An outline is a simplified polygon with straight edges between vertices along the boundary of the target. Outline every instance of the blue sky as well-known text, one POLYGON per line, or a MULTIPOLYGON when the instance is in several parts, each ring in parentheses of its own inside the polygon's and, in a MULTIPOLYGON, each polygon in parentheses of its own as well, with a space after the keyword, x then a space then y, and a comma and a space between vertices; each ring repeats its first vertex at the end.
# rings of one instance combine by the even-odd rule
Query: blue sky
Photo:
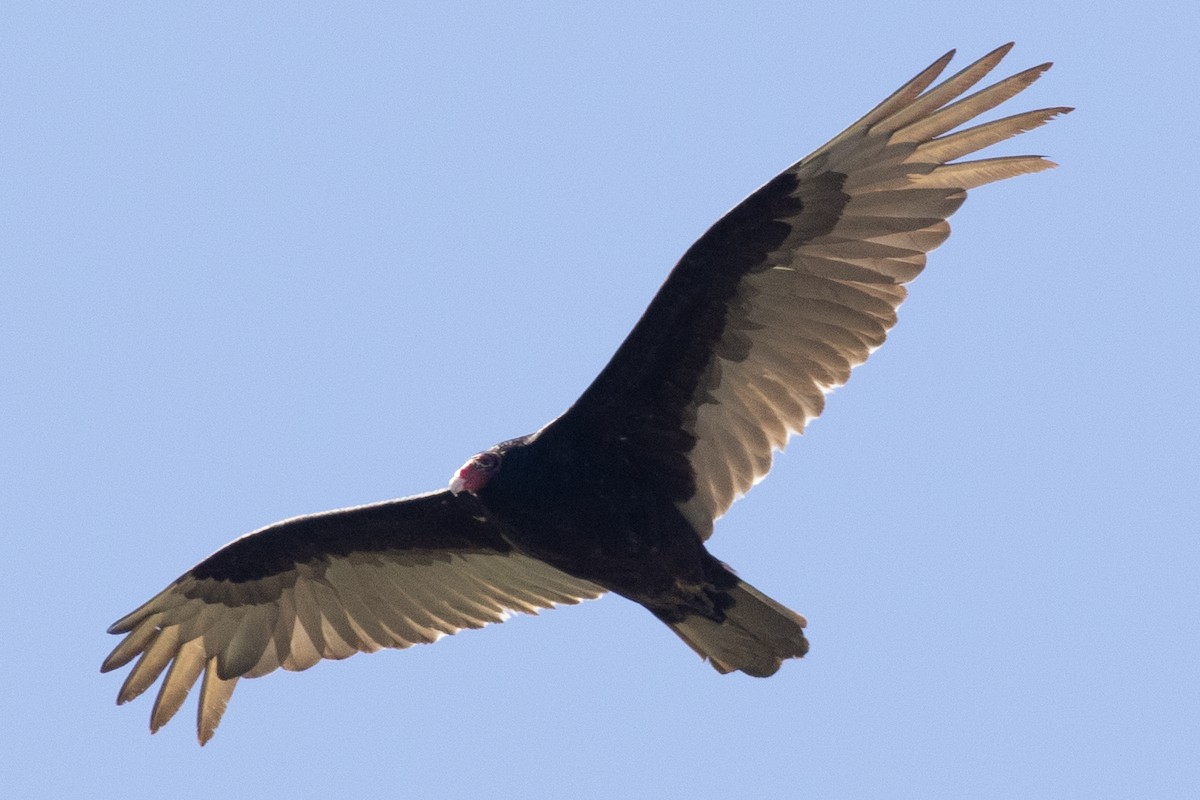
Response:
POLYGON ((802 3, 682 4, 357 4, 336 10, 309 4, 6 4, 0 12, 0 218, 0 462, 6 559, 1 768, 12 796, 393 796, 465 798, 736 797, 1193 797, 1200 782, 1198 599, 1197 262, 1194 22, 1179 4, 1095 7, 1046 0, 964 9, 960 2, 846 8, 802 3), (946 49, 959 47, 961 64, 1012 38, 1019 42, 1002 71, 1055 60, 1058 65, 1008 110, 1074 104, 1079 110, 999 151, 1047 153, 1063 167, 973 192, 903 308, 899 328, 758 487, 720 522, 710 547, 758 587, 809 617, 812 654, 767 680, 716 675, 646 612, 615 597, 463 634, 431 646, 367 656, 241 683, 215 740, 197 749, 190 705, 156 737, 146 733, 151 700, 113 706, 122 677, 96 671, 115 640, 104 628, 228 539, 286 516, 437 489, 468 455, 557 416, 604 364, 684 248, 738 199, 837 132, 946 49))

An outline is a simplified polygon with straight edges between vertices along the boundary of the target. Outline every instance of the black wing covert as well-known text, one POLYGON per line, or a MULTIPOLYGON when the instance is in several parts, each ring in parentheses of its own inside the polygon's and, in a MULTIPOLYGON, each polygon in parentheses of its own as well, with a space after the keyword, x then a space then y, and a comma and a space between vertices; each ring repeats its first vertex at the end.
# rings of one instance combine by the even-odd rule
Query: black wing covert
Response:
POLYGON ((949 133, 1027 88, 1050 66, 1043 63, 966 97, 960 97, 1002 60, 1012 44, 996 50, 929 90, 954 53, 947 53, 844 132, 764 185, 717 222, 686 252, 614 357, 572 408, 555 423, 624 446, 628 463, 646 465, 644 479, 672 498, 702 538, 710 536, 713 522, 770 470, 773 454, 824 410, 824 395, 847 381, 851 370, 882 344, 911 281, 924 268, 926 255, 949 236, 948 218, 962 204, 969 188, 1055 166, 1039 155, 952 161, 1041 125, 1070 108, 1049 108, 1027 112, 949 133))
POLYGON ((505 620, 513 611, 527 613, 600 596, 604 590, 513 551, 502 537, 502 527, 487 520, 473 500, 442 492, 286 520, 237 539, 194 567, 141 607, 114 623, 108 632, 126 635, 101 666, 106 673, 139 658, 119 692, 118 704, 137 698, 167 670, 151 715, 151 730, 157 730, 177 712, 195 681, 202 679, 197 724, 201 744, 212 737, 239 677, 259 677, 277 669, 304 670, 324 659, 341 659, 357 653, 432 642, 445 635, 505 620))

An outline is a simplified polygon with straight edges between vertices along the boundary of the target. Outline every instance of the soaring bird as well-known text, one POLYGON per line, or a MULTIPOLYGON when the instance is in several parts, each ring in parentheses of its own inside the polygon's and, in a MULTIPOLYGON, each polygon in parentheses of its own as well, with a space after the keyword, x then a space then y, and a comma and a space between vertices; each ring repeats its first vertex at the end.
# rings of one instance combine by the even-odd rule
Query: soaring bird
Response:
POLYGON ((468 459, 443 491, 288 519, 240 537, 206 558, 108 630, 125 636, 103 663, 105 673, 138 659, 118 693, 118 704, 136 698, 166 672, 151 713, 152 732, 171 719, 199 679, 198 736, 202 744, 212 737, 239 678, 309 668, 321 660, 434 641, 445 635, 613 592, 644 606, 717 670, 767 677, 808 650, 804 618, 740 579, 705 548, 715 520, 769 471, 774 453, 823 411, 824 397, 885 341, 910 282, 949 233, 948 220, 975 186, 1055 166, 1038 155, 958 159, 1045 123, 1070 108, 1045 108, 959 129, 1030 86, 1051 64, 1036 66, 966 95, 1011 49, 1009 43, 933 87, 954 51, 935 61, 854 124, 759 188, 718 221, 684 254, 613 358, 566 412, 534 433, 502 442, 468 459))

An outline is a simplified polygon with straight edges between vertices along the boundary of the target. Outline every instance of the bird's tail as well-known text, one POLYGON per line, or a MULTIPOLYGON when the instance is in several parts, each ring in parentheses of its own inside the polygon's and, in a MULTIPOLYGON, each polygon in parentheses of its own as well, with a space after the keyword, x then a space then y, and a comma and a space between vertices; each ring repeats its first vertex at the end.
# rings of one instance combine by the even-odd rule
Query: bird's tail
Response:
POLYGON ((808 650, 808 643, 803 633, 806 622, 805 618, 770 598, 741 580, 733 587, 723 590, 732 598, 733 604, 724 610, 724 620, 719 622, 704 616, 692 614, 679 622, 666 622, 678 636, 703 658, 709 660, 714 668, 722 674, 737 670, 756 677, 766 677, 776 673, 784 659, 803 657, 808 650))

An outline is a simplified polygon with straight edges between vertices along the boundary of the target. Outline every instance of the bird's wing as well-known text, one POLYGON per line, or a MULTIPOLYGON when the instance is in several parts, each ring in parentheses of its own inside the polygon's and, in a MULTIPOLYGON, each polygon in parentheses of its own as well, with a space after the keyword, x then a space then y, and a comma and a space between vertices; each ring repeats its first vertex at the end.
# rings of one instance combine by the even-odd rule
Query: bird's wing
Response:
POLYGON ((623 460, 644 469, 644 481, 671 497, 703 538, 710 536, 713 522, 770 470, 773 454, 824 410, 824 395, 847 381, 851 370, 882 344, 911 281, 924 267, 927 253, 949 236, 948 219, 975 186, 1055 166, 1040 156, 1011 156, 962 161, 956 159, 1041 125, 1069 108, 1050 108, 1030 111, 955 131, 1031 85, 1050 65, 1033 67, 964 97, 1007 53, 1012 44, 1000 48, 930 89, 954 53, 937 60, 855 124, 760 188, 713 225, 685 254, 614 357, 580 399, 553 426, 620 443, 623 460))
POLYGON ((342 659, 354 654, 435 641, 445 635, 502 621, 513 612, 529 612, 600 596, 604 590, 511 550, 497 524, 486 519, 471 500, 442 492, 286 520, 239 538, 194 567, 138 609, 114 623, 109 632, 126 636, 102 664, 105 673, 139 658, 118 694, 118 703, 128 702, 146 690, 167 670, 151 715, 151 730, 157 730, 177 712, 193 684, 202 677, 197 729, 202 743, 212 736, 239 677, 259 677, 277 669, 304 670, 324 659, 342 659))

